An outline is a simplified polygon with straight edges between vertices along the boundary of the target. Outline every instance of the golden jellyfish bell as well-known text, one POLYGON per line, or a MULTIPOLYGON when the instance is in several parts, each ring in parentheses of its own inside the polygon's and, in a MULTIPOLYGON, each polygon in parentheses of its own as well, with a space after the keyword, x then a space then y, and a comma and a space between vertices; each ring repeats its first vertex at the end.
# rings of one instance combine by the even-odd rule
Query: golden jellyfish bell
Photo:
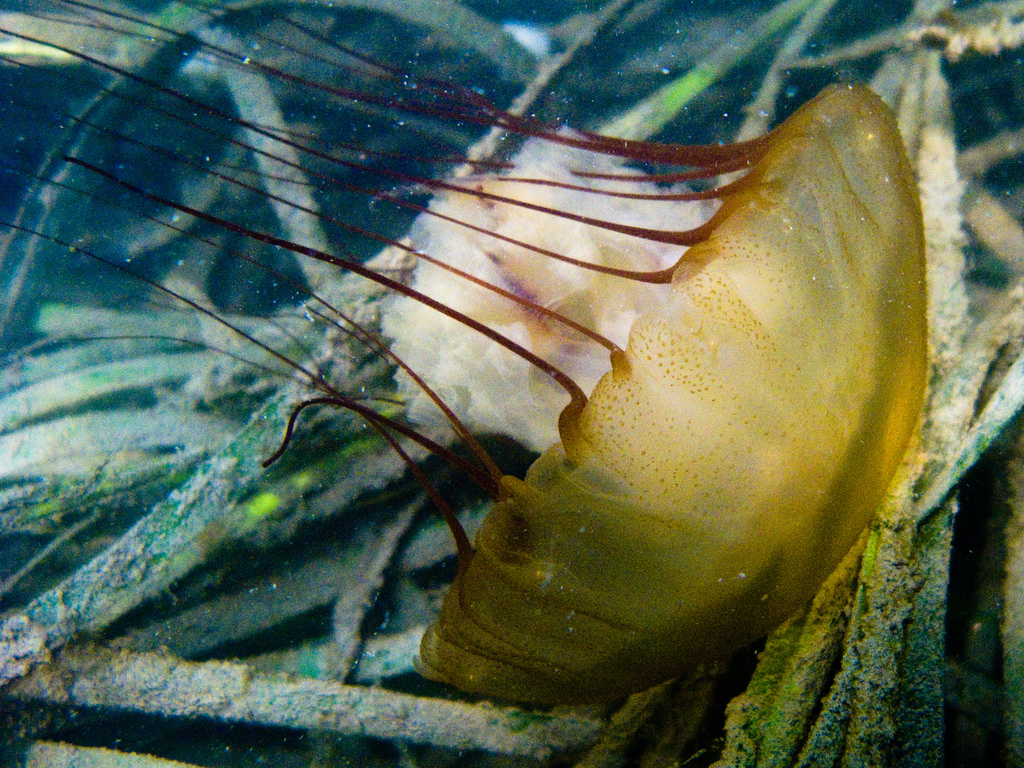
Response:
POLYGON ((493 507, 446 598, 440 618, 423 639, 419 664, 426 675, 474 694, 546 704, 601 701, 634 692, 726 655, 769 632, 807 601, 853 544, 884 495, 916 431, 926 380, 925 262, 921 212, 916 187, 894 119, 882 100, 863 87, 837 86, 826 89, 767 136, 745 176, 720 190, 721 205, 673 269, 670 289, 656 305, 645 296, 628 331, 628 341, 585 403, 568 405, 559 424, 561 441, 546 449, 523 479, 503 478, 505 497, 493 507))

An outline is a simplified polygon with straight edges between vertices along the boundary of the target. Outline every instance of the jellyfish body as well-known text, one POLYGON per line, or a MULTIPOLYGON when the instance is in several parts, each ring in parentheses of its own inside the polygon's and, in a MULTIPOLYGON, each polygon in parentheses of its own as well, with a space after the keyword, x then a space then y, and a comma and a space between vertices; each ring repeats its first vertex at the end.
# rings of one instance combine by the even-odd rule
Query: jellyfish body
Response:
POLYGON ((888 108, 866 88, 843 86, 826 89, 770 134, 767 149, 741 180, 722 189, 721 206, 706 225, 707 237, 684 252, 659 303, 644 294, 623 351, 611 354, 611 369, 599 380, 584 408, 563 412, 559 442, 544 451, 523 479, 504 477, 505 498, 493 507, 476 538, 475 553, 446 594, 440 618, 423 639, 419 661, 424 674, 470 692, 498 698, 545 703, 601 701, 636 691, 728 654, 770 631, 806 602, 856 540, 886 491, 916 431, 926 381, 926 336, 924 246, 919 199, 897 128, 888 108))

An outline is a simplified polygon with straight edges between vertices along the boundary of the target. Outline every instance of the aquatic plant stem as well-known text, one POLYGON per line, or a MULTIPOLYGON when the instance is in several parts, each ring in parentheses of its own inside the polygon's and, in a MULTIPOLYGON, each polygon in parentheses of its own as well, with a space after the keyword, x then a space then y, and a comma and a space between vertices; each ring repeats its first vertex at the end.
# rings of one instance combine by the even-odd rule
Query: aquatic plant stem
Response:
POLYGON ((484 749, 495 752, 544 759, 557 752, 579 748, 591 743, 603 724, 603 718, 589 712, 529 713, 509 707, 485 706, 425 698, 378 689, 319 680, 258 674, 242 664, 223 662, 192 663, 159 653, 118 653, 96 646, 66 650, 55 662, 55 674, 37 673, 13 684, 5 694, 24 700, 59 701, 82 707, 101 707, 167 716, 207 717, 221 722, 252 723, 434 745, 456 750, 484 749))
POLYGON ((769 37, 792 23, 803 13, 821 0, 786 0, 763 15, 750 27, 736 32, 728 43, 719 46, 699 64, 685 74, 664 86, 622 116, 602 126, 600 133, 623 138, 641 140, 656 134, 676 117, 678 113, 698 95, 743 61, 769 37))

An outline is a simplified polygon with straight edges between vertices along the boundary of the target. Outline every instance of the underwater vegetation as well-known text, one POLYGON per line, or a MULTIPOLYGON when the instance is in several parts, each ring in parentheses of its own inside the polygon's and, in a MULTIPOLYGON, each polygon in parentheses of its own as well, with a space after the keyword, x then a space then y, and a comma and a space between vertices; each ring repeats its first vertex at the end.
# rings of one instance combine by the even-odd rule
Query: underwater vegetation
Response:
MULTIPOLYGON (((980 651, 957 639, 955 626, 991 626, 951 613, 948 646, 944 632, 958 482, 1008 426, 1023 397, 1016 358, 1020 321, 1012 135, 1020 117, 997 96, 1016 81, 1001 48, 1017 45, 1009 9, 889 8, 791 0, 773 8, 616 1, 594 11, 510 19, 502 7, 404 3, 118 6, 47 2, 0 17, 8 129, 2 140, 4 368, 0 454, 3 550, 0 696, 12 756, 42 764, 100 755, 97 746, 208 765, 219 740, 276 761, 441 764, 813 764, 934 764, 958 743, 944 737, 943 707, 963 708, 980 651), (968 682, 943 698, 951 669, 968 682), (171 735, 182 722, 196 735, 185 742, 171 735)), ((1016 751, 1014 579, 1004 583, 1004 724, 980 730, 1016 751)))

